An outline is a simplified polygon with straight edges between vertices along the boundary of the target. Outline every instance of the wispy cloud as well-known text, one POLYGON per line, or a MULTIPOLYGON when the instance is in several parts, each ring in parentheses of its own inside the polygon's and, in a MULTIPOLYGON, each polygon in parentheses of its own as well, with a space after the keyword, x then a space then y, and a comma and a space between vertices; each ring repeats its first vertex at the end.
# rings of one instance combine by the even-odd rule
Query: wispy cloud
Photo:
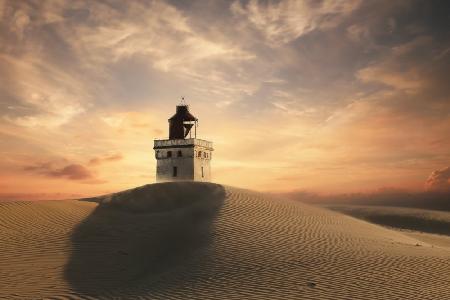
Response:
POLYGON ((99 165, 106 162, 112 162, 119 161, 123 159, 123 155, 119 153, 117 154, 116 154, 100 157, 95 157, 89 160, 89 164, 94 166, 99 165))
POLYGON ((43 163, 41 164, 24 167, 24 171, 33 172, 42 175, 50 177, 59 178, 64 178, 72 180, 84 180, 93 178, 93 174, 85 167, 79 164, 70 164, 63 167, 57 168, 59 167, 55 167, 50 163, 43 163))
POLYGON ((323 30, 335 27, 347 16, 359 6, 360 0, 342 1, 338 0, 328 1, 306 1, 287 0, 276 2, 265 2, 256 0, 252 0, 244 5, 239 1, 235 1, 231 7, 234 14, 246 17, 250 24, 258 30, 275 46, 292 41, 314 30, 323 30))
POLYGON ((426 187, 431 190, 437 190, 450 191, 450 167, 446 167, 441 169, 433 171, 428 178, 426 182, 426 187))

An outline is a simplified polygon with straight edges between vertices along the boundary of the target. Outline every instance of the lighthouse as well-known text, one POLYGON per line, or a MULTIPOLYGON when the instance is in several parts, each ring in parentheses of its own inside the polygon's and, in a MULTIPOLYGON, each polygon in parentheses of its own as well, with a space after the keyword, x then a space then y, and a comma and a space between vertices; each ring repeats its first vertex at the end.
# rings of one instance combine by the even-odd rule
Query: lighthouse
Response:
POLYGON ((168 120, 169 124, 169 139, 158 139, 154 140, 155 157, 157 161, 156 172, 156 182, 189 180, 192 181, 211 181, 211 171, 210 162, 212 158, 212 150, 213 152, 212 142, 197 138, 198 119, 190 113, 188 105, 183 103, 176 106, 176 113, 168 120))

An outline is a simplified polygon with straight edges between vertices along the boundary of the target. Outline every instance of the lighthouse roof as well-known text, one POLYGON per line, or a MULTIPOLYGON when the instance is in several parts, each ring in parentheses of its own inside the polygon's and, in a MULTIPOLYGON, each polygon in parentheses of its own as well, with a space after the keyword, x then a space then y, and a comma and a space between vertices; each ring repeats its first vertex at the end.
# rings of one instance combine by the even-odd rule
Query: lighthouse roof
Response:
POLYGON ((189 112, 189 110, 188 105, 183 105, 185 104, 181 105, 177 105, 176 108, 176 113, 168 120, 171 121, 176 121, 174 120, 181 121, 197 121, 198 119, 189 112))

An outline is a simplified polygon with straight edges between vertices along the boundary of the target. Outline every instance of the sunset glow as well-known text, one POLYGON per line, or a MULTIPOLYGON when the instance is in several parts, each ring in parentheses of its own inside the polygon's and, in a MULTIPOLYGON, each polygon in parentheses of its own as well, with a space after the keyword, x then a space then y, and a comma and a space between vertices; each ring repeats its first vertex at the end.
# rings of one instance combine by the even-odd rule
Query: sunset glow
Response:
POLYGON ((155 162, 152 140, 168 136, 168 120, 183 95, 199 122, 198 136, 214 142, 212 166, 213 182, 265 191, 305 190, 323 194, 368 191, 389 187, 417 191, 436 188, 448 189, 450 174, 450 56, 449 17, 442 8, 427 1, 170 1, 0 1, 0 194, 0 199, 57 199, 104 194, 155 182, 155 162))

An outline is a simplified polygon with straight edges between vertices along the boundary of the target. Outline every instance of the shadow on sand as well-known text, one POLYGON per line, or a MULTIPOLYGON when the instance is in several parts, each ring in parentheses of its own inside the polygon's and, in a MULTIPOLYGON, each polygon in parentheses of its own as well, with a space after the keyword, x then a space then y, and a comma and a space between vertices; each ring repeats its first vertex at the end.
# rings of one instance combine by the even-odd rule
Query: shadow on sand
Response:
POLYGON ((83 200, 100 202, 93 213, 75 229, 71 238, 73 252, 65 269, 65 277, 77 293, 94 296, 104 296, 137 283, 144 278, 146 283, 157 279, 160 274, 177 266, 191 257, 206 244, 210 242, 213 221, 225 198, 225 189, 218 184, 191 182, 153 184, 115 194, 83 200))

